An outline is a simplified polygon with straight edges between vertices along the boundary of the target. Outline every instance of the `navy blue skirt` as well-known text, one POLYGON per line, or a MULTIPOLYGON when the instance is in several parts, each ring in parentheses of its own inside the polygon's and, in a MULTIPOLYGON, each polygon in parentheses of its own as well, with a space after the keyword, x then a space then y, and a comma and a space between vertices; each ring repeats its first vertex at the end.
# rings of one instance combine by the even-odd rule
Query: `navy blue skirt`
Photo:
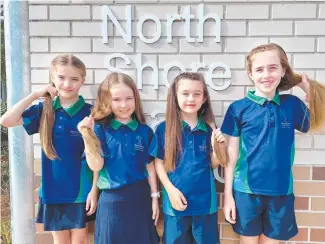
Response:
POLYGON ((39 198, 38 209, 38 213, 36 219, 36 223, 43 223, 45 231, 58 231, 76 229, 81 229, 86 227, 86 223, 95 219, 95 214, 87 217, 85 208, 87 203, 55 204, 43 204, 41 198, 39 198))
POLYGON ((131 243, 136 244, 159 244, 159 238, 152 217, 152 203, 150 195, 150 188, 147 180, 145 180, 125 186, 121 189, 109 190, 103 190, 100 196, 97 210, 95 234, 95 244, 127 244, 131 243))

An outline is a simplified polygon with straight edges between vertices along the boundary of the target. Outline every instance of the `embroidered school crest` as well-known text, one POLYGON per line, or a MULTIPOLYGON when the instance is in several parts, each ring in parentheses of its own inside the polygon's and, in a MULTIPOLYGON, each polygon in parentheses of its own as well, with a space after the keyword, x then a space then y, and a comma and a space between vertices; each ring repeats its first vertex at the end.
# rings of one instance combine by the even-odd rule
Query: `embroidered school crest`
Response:
POLYGON ((292 127, 292 125, 291 121, 289 121, 287 116, 285 112, 284 111, 280 111, 280 117, 281 121, 280 126, 281 124, 281 128, 286 129, 287 129, 292 127))
POLYGON ((135 146, 135 150, 139 151, 143 151, 144 149, 143 142, 143 138, 141 136, 137 136, 136 139, 135 145, 133 146, 135 146))
POLYGON ((199 144, 199 151, 202 152, 206 152, 207 148, 207 144, 205 139, 204 139, 201 144, 200 146, 199 144))

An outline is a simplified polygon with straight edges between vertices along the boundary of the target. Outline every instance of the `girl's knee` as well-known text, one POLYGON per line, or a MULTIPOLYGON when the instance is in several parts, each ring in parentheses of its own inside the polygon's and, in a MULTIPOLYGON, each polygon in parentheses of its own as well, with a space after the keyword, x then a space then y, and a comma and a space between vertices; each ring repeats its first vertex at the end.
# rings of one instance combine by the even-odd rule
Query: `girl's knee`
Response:
POLYGON ((71 240, 71 234, 69 230, 66 230, 62 231, 52 231, 52 233, 54 244, 70 244, 71 240))
POLYGON ((88 233, 87 228, 82 228, 84 229, 75 229, 71 230, 71 244, 88 244, 88 233))
POLYGON ((240 244, 259 244, 259 236, 240 236, 240 244))

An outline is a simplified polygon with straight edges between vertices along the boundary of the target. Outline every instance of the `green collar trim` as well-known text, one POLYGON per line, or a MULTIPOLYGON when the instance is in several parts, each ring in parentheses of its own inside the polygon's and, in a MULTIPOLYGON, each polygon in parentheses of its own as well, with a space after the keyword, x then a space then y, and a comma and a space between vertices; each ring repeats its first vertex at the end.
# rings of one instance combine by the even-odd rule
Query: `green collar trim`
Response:
MULTIPOLYGON (((267 98, 263 97, 262 97, 255 95, 255 91, 248 91, 247 95, 247 99, 248 98, 252 101, 258 104, 263 105, 264 105, 264 104, 267 100, 267 98)), ((280 105, 280 96, 278 90, 275 95, 271 101, 272 101, 278 105, 280 105)))
MULTIPOLYGON (((201 130, 205 132, 209 131, 208 130, 206 125, 204 121, 201 116, 200 116, 198 120, 198 124, 197 125, 194 129, 195 130, 201 130)), ((182 128, 186 127, 187 126, 189 125, 183 120, 182 123, 182 128)))
MULTIPOLYGON (((138 122, 134 117, 131 121, 126 124, 125 125, 131 129, 131 130, 135 131, 137 129, 138 125, 138 122)), ((123 124, 124 126, 124 124, 118 121, 114 119, 112 119, 110 123, 111 127, 115 130, 119 129, 123 124)))
POLYGON ((79 96, 79 97, 78 101, 77 101, 68 108, 63 108, 62 105, 61 106, 59 97, 56 97, 53 103, 53 106, 54 110, 58 110, 58 109, 62 108, 72 117, 73 116, 80 111, 83 106, 84 106, 85 102, 82 96, 79 96))

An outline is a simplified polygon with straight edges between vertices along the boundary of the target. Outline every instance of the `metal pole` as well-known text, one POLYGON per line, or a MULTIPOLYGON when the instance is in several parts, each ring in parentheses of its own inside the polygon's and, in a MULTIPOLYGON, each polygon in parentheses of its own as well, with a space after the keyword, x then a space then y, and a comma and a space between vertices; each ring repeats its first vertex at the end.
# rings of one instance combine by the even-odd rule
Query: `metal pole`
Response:
MULTIPOLYGON (((34 202, 33 195, 33 177, 34 179, 32 138, 28 137, 23 128, 20 126, 15 128, 10 128, 8 132, 9 142, 10 181, 11 209, 11 218, 12 244, 35 244, 34 202)), ((29 9, 28 1, 4 0, 5 35, 6 53, 7 94, 8 108, 12 106, 30 93, 30 59, 29 36, 29 17, 28 13, 29 9)))

